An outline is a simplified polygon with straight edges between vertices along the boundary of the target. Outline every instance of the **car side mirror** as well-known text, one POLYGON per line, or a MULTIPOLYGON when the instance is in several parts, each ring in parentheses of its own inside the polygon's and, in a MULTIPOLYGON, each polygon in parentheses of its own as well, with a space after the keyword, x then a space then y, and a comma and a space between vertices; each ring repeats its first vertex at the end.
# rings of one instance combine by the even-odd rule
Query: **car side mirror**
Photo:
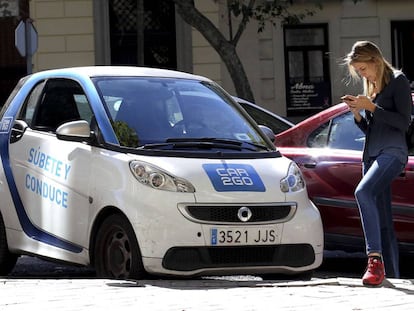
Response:
POLYGON ((84 120, 79 120, 77 121, 67 122, 59 126, 56 130, 56 134, 58 139, 70 141, 79 141, 77 142, 90 141, 91 139, 91 130, 90 126, 88 122, 84 120))
POLYGON ((273 130, 268 127, 263 125, 259 125, 259 127, 261 130, 265 135, 267 137, 274 143, 275 139, 275 135, 273 131, 273 130))

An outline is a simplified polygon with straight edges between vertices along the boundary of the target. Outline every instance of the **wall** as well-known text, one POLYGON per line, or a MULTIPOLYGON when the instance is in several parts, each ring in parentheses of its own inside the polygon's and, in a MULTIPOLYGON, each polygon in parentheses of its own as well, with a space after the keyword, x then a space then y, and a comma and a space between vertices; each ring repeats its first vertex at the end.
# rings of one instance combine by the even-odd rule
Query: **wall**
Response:
MULTIPOLYGON (((221 85, 223 77, 220 58, 216 51, 210 45, 207 41, 197 30, 193 28, 192 33, 192 43, 193 65, 193 73, 205 76, 215 81, 221 85)), ((217 27, 219 27, 219 5, 215 1, 207 0, 195 0, 196 7, 217 27)))
POLYGON ((34 21, 34 25, 38 33, 38 50, 33 57, 34 66, 33 71, 38 71, 46 69, 64 67, 87 65, 93 65, 95 62, 94 39, 93 19, 92 0, 32 0, 30 3, 30 14, 34 21))
MULTIPOLYGON (((339 102, 339 98, 345 93, 358 93, 358 87, 350 85, 346 86, 344 82, 346 72, 340 62, 356 40, 366 39, 372 40, 380 45, 385 57, 391 60, 391 45, 390 22, 394 20, 414 20, 414 1, 396 0, 363 0, 355 4, 350 0, 322 0, 324 8, 314 16, 305 19, 304 23, 327 23, 329 28, 330 68, 333 102, 339 102)), ((94 31, 94 19, 93 0, 30 0, 30 12, 39 35, 39 49, 33 57, 34 66, 33 71, 70 66, 90 65, 107 61, 108 57, 94 57, 102 51, 106 51, 107 46, 97 47, 95 52, 95 39, 102 45, 108 45, 105 40, 99 40, 104 28, 94 31)), ((282 27, 267 27, 263 33, 257 34, 257 24, 250 22, 237 47, 239 55, 243 63, 258 104, 281 115, 286 115, 285 79, 283 35, 282 27)), ((191 32, 191 48, 184 44, 179 44, 192 52, 188 59, 192 60, 193 73, 206 76, 216 81, 231 93, 235 94, 233 85, 226 68, 215 51, 198 31, 193 28, 191 32)), ((227 17, 225 10, 226 0, 195 0, 196 7, 212 21, 224 33, 228 32, 227 17)), ((297 1, 302 4, 296 6, 298 12, 309 7, 309 1, 297 1)), ((183 66, 180 68, 191 68, 191 65, 183 66)), ((186 37, 181 33, 176 36, 186 37)), ((183 57, 184 53, 179 51, 183 57)))
MULTIPOLYGON (((343 57, 348 53, 355 41, 360 40, 372 40, 380 46, 385 57, 391 61, 391 43, 390 22, 398 20, 414 20, 414 1, 398 0, 363 0, 355 4, 350 0, 322 0, 323 10, 311 17, 307 17, 303 23, 328 23, 330 53, 329 53, 333 103, 338 103, 343 94, 360 92, 359 86, 345 84, 347 73, 346 69, 342 64, 343 57)), ((250 23, 236 48, 244 65, 255 96, 255 101, 262 106, 281 115, 286 115, 285 76, 283 36, 282 27, 267 27, 263 33, 258 34, 256 24, 250 23)), ((223 63, 218 71, 219 58, 215 52, 196 30, 193 30, 193 41, 194 73, 205 75, 219 82, 227 90, 234 94, 233 84, 223 63)), ((216 3, 211 0, 196 0, 196 5, 199 10, 207 15, 223 32, 227 32, 227 17, 225 13, 225 0, 220 0, 216 3)), ((295 8, 298 12, 310 7, 310 1, 297 1, 295 8)))

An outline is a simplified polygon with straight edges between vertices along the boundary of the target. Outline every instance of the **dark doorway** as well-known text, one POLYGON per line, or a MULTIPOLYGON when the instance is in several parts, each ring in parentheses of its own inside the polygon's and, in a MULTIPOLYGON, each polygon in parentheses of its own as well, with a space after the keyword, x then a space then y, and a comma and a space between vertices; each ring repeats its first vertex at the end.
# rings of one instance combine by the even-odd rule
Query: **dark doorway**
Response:
POLYGON ((412 84, 412 89, 414 86, 413 84, 414 78, 414 19, 409 21, 395 21, 391 22, 392 46, 392 60, 393 64, 396 68, 401 69, 406 75, 412 84))
POLYGON ((0 89, 0 106, 3 106, 6 100, 20 78, 27 74, 27 69, 26 58, 21 56, 18 52, 15 46, 15 30, 19 22, 29 16, 29 0, 13 0, 6 2, 2 2, 0 9, 0 89))
POLYGON ((176 41, 175 24, 175 11, 174 2, 170 0, 109 0, 110 28, 111 64, 116 65, 135 65, 173 69, 177 69, 176 41))

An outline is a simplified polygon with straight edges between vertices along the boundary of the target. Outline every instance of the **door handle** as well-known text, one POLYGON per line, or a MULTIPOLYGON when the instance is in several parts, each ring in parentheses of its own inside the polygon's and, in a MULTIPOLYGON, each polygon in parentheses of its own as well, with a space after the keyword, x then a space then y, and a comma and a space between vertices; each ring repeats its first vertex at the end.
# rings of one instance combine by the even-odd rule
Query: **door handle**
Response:
POLYGON ((317 163, 315 162, 308 162, 310 163, 305 163, 302 165, 306 168, 315 168, 317 163))

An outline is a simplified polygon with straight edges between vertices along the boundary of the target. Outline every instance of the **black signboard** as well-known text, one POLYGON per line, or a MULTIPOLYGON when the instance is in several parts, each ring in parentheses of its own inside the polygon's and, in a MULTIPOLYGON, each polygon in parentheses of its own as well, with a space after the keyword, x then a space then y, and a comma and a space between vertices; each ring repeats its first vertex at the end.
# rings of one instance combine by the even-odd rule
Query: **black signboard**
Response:
POLYGON ((295 83, 291 83, 289 87, 288 99, 287 104, 287 109, 288 113, 292 112, 293 115, 295 111, 302 111, 306 110, 319 111, 325 109, 331 105, 330 91, 330 83, 328 82, 307 83, 303 82, 299 82, 295 83))

